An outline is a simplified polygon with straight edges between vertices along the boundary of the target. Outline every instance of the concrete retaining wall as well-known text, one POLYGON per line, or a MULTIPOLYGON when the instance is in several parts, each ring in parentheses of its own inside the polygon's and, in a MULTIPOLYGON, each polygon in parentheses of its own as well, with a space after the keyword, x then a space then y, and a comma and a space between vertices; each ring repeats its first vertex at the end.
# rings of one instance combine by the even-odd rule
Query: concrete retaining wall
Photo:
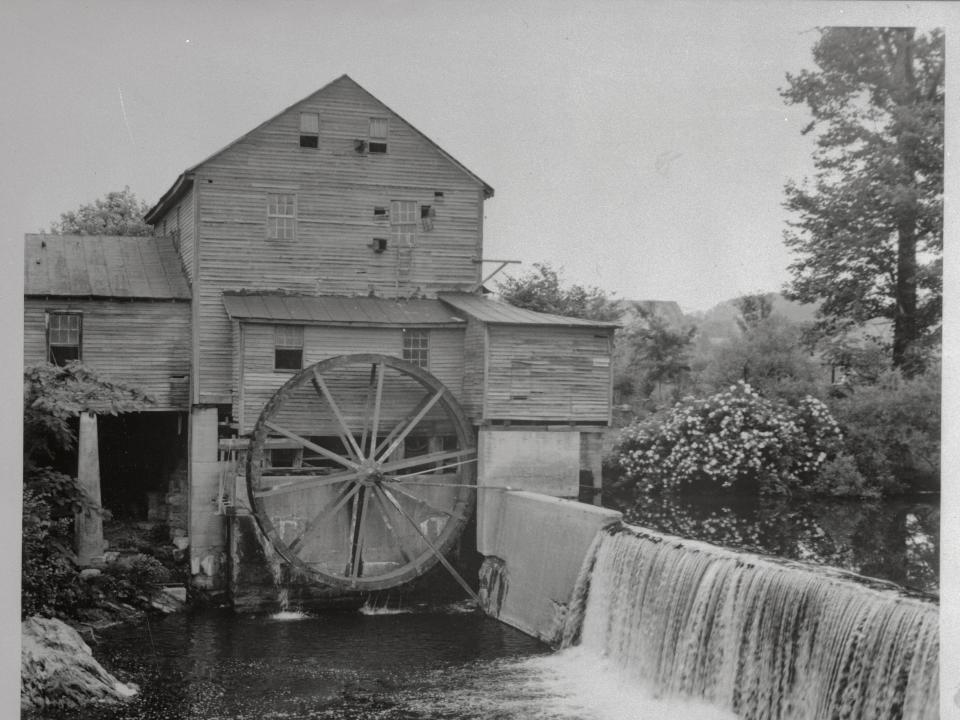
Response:
POLYGON ((513 627, 552 644, 558 641, 568 603, 584 558, 596 534, 603 528, 622 520, 621 513, 574 501, 523 491, 488 493, 491 497, 480 499, 478 521, 478 551, 487 558, 482 572, 482 592, 488 613, 513 627))

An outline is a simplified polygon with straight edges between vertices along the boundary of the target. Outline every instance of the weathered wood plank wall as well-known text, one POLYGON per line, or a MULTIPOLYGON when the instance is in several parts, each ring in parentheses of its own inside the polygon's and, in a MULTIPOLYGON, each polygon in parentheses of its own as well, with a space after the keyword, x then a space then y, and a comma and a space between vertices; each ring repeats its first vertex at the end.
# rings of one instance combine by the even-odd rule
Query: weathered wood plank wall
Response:
POLYGON ((345 79, 293 107, 198 168, 195 181, 199 220, 199 313, 200 402, 229 402, 231 373, 231 327, 219 297, 227 289, 285 290, 294 293, 408 295, 415 293, 430 296, 441 290, 465 290, 480 279, 480 266, 473 260, 481 254, 483 185, 448 160, 437 149, 352 82, 345 79), (418 202, 417 232, 412 244, 395 245, 390 238, 390 220, 373 214, 376 207, 389 209, 394 199, 418 202), (267 195, 273 193, 294 194, 296 206, 295 239, 267 239, 267 195), (358 154, 354 140, 368 138, 370 117, 389 117, 387 154, 358 154), (319 113, 320 131, 317 148, 299 147, 299 112, 319 113), (428 204, 433 210, 432 229, 425 229, 418 210, 428 204), (387 250, 379 254, 370 246, 375 237, 388 239, 387 250))
MULTIPOLYGON (((293 375, 293 371, 274 371, 274 330, 272 324, 242 323, 243 362, 236 381, 243 391, 234 409, 241 435, 251 430, 263 408, 279 387, 293 375)), ((306 326, 304 330, 303 366, 339 355, 361 353, 378 353, 402 358, 403 337, 401 328, 359 328, 306 326)), ((457 329, 430 329, 429 334, 429 372, 434 375, 459 399, 462 393, 464 358, 464 331, 457 329)), ((300 428, 333 429, 332 419, 310 385, 293 400, 289 412, 290 422, 300 428)), ((368 369, 362 369, 350 383, 332 385, 331 390, 344 412, 355 418, 363 411, 368 383, 368 369)), ((385 421, 397 422, 417 403, 424 393, 420 386, 412 383, 395 392, 385 394, 383 412, 385 421)), ((431 413, 427 419, 438 419, 439 413, 431 413)))
POLYGON ((24 363, 29 364, 46 360, 46 337, 44 316, 46 311, 77 311, 83 314, 81 351, 83 363, 110 379, 135 385, 154 397, 156 403, 150 410, 187 410, 190 364, 190 304, 185 302, 108 301, 59 298, 44 299, 25 298, 24 339, 24 363))
POLYGON ((488 330, 488 360, 485 420, 557 421, 566 422, 605 422, 609 421, 610 355, 612 332, 588 328, 536 327, 523 326, 490 326, 488 330))

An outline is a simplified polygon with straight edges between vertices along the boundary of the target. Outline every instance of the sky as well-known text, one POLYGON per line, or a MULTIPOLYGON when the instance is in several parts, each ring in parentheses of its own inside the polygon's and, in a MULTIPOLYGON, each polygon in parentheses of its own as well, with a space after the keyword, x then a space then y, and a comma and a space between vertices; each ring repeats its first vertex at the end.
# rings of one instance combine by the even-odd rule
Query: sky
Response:
MULTIPOLYGON (((48 227, 63 212, 127 186, 152 205, 182 171, 345 72, 496 189, 485 208, 485 257, 521 260, 520 273, 543 261, 561 269, 566 281, 595 285, 621 298, 675 300, 687 311, 702 310, 746 292, 779 290, 788 279, 783 185, 811 174, 812 137, 800 133, 809 120, 804 108, 785 106, 779 94, 788 73, 811 67, 817 26, 902 24, 947 27, 948 57, 959 57, 960 3, 881 2, 593 1, 282 0, 277 1, 3 0, 0 9, 0 242, 4 243, 0 328, 15 339, 22 331, 22 235, 48 227)), ((960 384, 955 324, 946 323, 944 438, 960 432, 960 384)), ((960 175, 948 149, 948 197, 945 283, 948 319, 955 307, 957 213, 950 210, 960 175)), ((19 382, 7 382, 0 391, 9 431, 3 444, 10 468, 19 464, 19 382)), ((944 544, 943 597, 960 597, 960 541, 944 544)), ((1 507, 7 508, 5 547, 17 547, 17 483, 3 483, 1 507)), ((18 342, 0 343, 0 366, 10 379, 19 374, 22 358, 18 342)), ((944 487, 943 528, 960 528, 960 500, 949 482, 944 487)), ((4 653, 0 695, 16 697, 16 653, 4 653)), ((949 118, 957 118, 958 74, 948 72, 948 148, 958 149, 949 118)), ((944 677, 960 677, 960 643, 943 659, 944 677)), ((944 627, 960 627, 960 602, 943 605, 944 627)), ((960 449, 945 442, 946 467, 958 468, 960 449)), ((4 637, 16 638, 15 610, 4 615, 4 637)))
POLYGON ((702 310, 745 292, 779 290, 788 278, 789 255, 781 240, 787 217, 782 207, 784 182, 811 174, 812 138, 799 132, 810 120, 804 107, 787 107, 778 93, 788 73, 810 66, 817 25, 907 21, 925 26, 941 24, 957 7, 891 3, 613 2, 275 2, 5 2, 0 42, 3 98, 0 123, 6 132, 0 174, 0 231, 5 242, 19 244, 24 233, 46 229, 60 214, 125 186, 152 205, 182 171, 345 72, 496 189, 485 208, 485 257, 522 260, 508 271, 522 274, 541 261, 560 269, 565 280, 602 288, 620 298, 675 300, 686 310, 702 310))

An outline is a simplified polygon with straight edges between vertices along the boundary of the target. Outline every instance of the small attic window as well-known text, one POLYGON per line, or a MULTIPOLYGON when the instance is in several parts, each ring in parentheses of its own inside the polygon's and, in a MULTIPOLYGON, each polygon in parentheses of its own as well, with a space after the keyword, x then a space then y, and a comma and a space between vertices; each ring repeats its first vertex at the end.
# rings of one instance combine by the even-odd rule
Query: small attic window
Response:
POLYGON ((319 113, 300 112, 300 134, 299 141, 300 147, 313 148, 318 148, 319 132, 319 113))
POLYGON ((386 207, 376 206, 378 207, 374 207, 373 216, 375 220, 385 220, 388 216, 386 207))
POLYGON ((373 238, 371 245, 372 248, 375 253, 382 253, 386 251, 388 244, 388 240, 385 238, 373 238))
POLYGON ((372 154, 385 154, 387 150, 388 118, 369 118, 369 135, 368 152, 372 154))
POLYGON ((434 202, 439 204, 444 201, 444 191, 434 191, 434 202))

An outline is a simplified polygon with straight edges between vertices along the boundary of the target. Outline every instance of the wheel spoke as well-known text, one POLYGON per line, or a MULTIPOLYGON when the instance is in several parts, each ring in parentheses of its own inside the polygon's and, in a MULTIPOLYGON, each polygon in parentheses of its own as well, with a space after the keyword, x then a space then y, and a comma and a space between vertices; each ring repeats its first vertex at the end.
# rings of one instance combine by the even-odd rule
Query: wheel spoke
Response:
MULTIPOLYGON (((476 453, 474 449, 470 449, 459 450, 431 453, 395 461, 383 463, 380 467, 381 472, 388 473, 407 468, 432 463, 439 463, 448 460, 456 460, 476 453)), ((432 468, 424 472, 431 472, 437 468, 432 468)))
MULTIPOLYGON (((406 438, 409 433, 414 429, 433 406, 444 395, 444 388, 440 388, 433 396, 425 396, 418 405, 412 418, 408 423, 406 417, 397 427, 402 428, 382 453, 378 446, 375 456, 378 462, 383 462, 384 459, 392 454, 406 438)), ((383 442, 383 446, 388 442, 389 438, 383 442)))
POLYGON ((398 486, 393 486, 391 490, 407 497, 419 507, 425 509, 426 513, 431 516, 435 516, 439 514, 445 515, 452 518, 458 516, 446 510, 434 506, 422 499, 414 495, 408 491, 398 486))
MULTIPOLYGON (((391 481, 400 481, 409 478, 433 474, 437 476, 442 474, 438 471, 459 467, 471 463, 477 462, 477 458, 471 458, 458 462, 444 465, 426 470, 418 471, 401 475, 395 475, 390 478, 391 481)), ((452 477, 457 477, 456 473, 446 474, 452 477)))
POLYGON ((379 430, 380 416, 381 410, 385 367, 382 361, 376 365, 377 386, 376 385, 370 442, 370 457, 374 457, 377 444, 377 438, 379 430))
POLYGON ((359 506, 356 520, 351 551, 352 563, 352 574, 355 578, 360 576, 363 548, 365 541, 365 536, 366 518, 368 510, 370 492, 363 488, 360 493, 362 501, 358 495, 359 506))
POLYGON ((450 573, 454 578, 466 591, 473 600, 480 606, 481 602, 478 596, 443 555, 422 531, 417 523, 405 512, 391 492, 385 488, 380 487, 383 493, 393 506, 410 524, 420 536, 439 561, 450 573))
POLYGON ((253 495, 257 498, 292 492, 300 490, 311 489, 333 485, 358 478, 359 473, 346 473, 338 475, 288 476, 261 476, 261 483, 265 480, 276 481, 288 480, 290 482, 284 482, 254 491, 253 495))
POLYGON ((326 520, 334 515, 355 495, 363 485, 356 483, 334 504, 326 508, 305 525, 303 532, 291 543, 288 545, 288 549, 294 553, 302 546, 306 539, 320 527, 326 520))
POLYGON ((327 386, 321 374, 315 368, 314 373, 313 384, 325 398, 330 406, 340 426, 343 433, 352 447, 358 458, 364 459, 365 455, 357 443, 338 406, 327 386))
POLYGON ((396 547, 406 564, 412 563, 412 559, 403 546, 402 538, 393 526, 388 516, 387 509, 387 505, 381 497, 382 492, 377 486, 373 486, 373 496, 376 503, 379 514, 385 526, 394 537, 396 542, 396 547))
POLYGON ((336 462, 350 469, 359 469, 358 464, 334 452, 320 446, 303 437, 292 432, 268 420, 263 423, 266 427, 297 442, 305 448, 336 462))

